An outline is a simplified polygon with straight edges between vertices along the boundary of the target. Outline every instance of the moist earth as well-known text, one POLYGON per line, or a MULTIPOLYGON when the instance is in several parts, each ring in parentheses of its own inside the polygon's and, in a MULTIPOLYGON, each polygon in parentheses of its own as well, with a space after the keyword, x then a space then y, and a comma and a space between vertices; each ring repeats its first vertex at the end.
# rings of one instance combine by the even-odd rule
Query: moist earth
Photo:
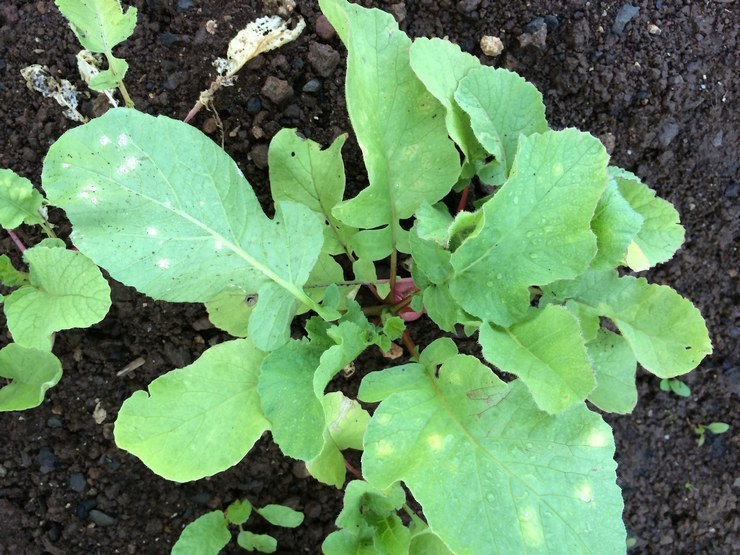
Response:
MULTIPOLYGON (((515 70, 542 90, 552 128, 577 127, 601 138, 615 164, 634 172, 678 209, 688 238, 673 260, 645 274, 652 281, 671 286, 698 306, 707 321, 715 352, 684 380, 692 390, 689 399, 661 391, 656 377, 638 372, 639 404, 631 416, 606 416, 615 430, 619 481, 625 497, 624 519, 635 553, 738 553, 740 520, 736 508, 740 474, 737 463, 740 380, 737 241, 739 232, 738 133, 738 16, 734 0, 601 2, 587 1, 406 0, 360 3, 392 12, 408 35, 447 37, 488 64, 515 70), (693 426, 716 421, 731 424, 729 433, 708 435, 700 447, 693 426), (501 38, 504 49, 498 57, 484 56, 479 41, 485 35, 501 38)), ((239 465, 212 478, 184 484, 166 482, 113 443, 112 426, 123 400, 164 372, 193 362, 206 348, 227 338, 208 323, 203 306, 160 304, 114 282, 111 314, 93 328, 59 333, 54 349, 66 373, 39 408, 25 412, 0 414, 0 554, 167 553, 188 521, 245 496, 258 506, 279 502, 305 512, 306 520, 298 530, 282 530, 252 518, 250 529, 274 535, 283 553, 317 553, 341 508, 341 493, 306 476, 305 468, 282 456, 265 436, 239 465), (116 373, 141 356, 145 364, 122 377, 116 373)), ((295 10, 308 24, 300 39, 249 63, 234 87, 220 90, 215 101, 224 131, 224 146, 253 185, 269 213, 266 155, 270 138, 282 127, 292 127, 326 146, 339 133, 350 131, 343 94, 345 50, 312 1, 300 0, 295 10)), ((214 76, 213 59, 224 55, 229 40, 252 19, 270 13, 270 1, 135 0, 140 15, 134 35, 115 51, 131 64, 126 82, 139 110, 182 119, 214 76)), ((39 184, 43 157, 50 144, 73 125, 54 102, 26 89, 19 69, 34 63, 46 65, 54 76, 78 83, 75 59, 79 44, 51 1, 3 0, 0 4, 0 163, 39 184)), ((344 148, 349 192, 366 185, 360 150, 352 138, 344 148)), ((362 374, 388 365, 377 353, 369 352, 358 363, 363 370, 340 385, 351 392, 362 374)), ((424 318, 409 327, 414 340, 422 347, 434 339, 434 329, 424 318)), ((218 142, 222 141, 215 117, 204 110, 192 122, 218 142)), ((90 117, 98 113, 99 104, 87 95, 80 110, 90 117)), ((20 259, 7 235, 0 235, 0 251, 20 259)), ((49 214, 63 236, 68 229, 59 211, 49 214)), ((30 228, 20 228, 20 236, 29 244, 39 239, 30 228)), ((11 341, 3 326, 0 347, 11 341)), ((462 346, 474 353, 473 341, 462 346)))

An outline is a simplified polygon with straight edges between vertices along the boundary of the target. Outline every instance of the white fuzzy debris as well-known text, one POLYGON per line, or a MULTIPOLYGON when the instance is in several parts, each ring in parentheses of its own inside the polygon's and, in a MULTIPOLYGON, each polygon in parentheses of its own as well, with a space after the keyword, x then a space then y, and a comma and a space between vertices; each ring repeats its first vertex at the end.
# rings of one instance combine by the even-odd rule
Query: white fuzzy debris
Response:
POLYGON ((62 163, 61 166, 62 169, 67 169, 71 166, 67 163, 62 163))
POLYGON ((288 22, 277 16, 270 16, 260 18, 250 23, 230 41, 227 52, 227 59, 217 59, 214 63, 221 75, 226 77, 235 75, 246 62, 260 54, 273 50, 296 39, 301 33, 305 27, 305 22, 301 17, 293 30, 288 27, 288 22))
POLYGON ((74 121, 86 122, 88 120, 84 116, 77 111, 78 102, 77 98, 78 92, 70 82, 64 79, 57 81, 54 77, 50 75, 48 68, 38 64, 34 64, 24 68, 20 72, 27 84, 28 88, 40 92, 43 96, 52 98, 61 106, 66 109, 62 112, 66 117, 74 121))
POLYGON ((158 234, 158 230, 156 228, 152 227, 148 227, 146 230, 147 235, 151 236, 155 236, 158 234))
POLYGON ((217 239, 214 243, 214 246, 216 250, 222 250, 224 245, 223 245, 222 241, 218 240, 217 239))
POLYGON ((92 192, 97 192, 97 186, 94 184, 88 184, 85 186, 85 190, 92 192))
POLYGON ((159 259, 156 264, 159 268, 164 269, 169 269, 172 262, 168 259, 159 259))
POLYGON ((99 142, 101 146, 105 146, 109 145, 112 141, 111 140, 108 136, 104 135, 103 135, 99 138, 99 142))
POLYGON ((124 147, 128 145, 129 137, 126 133, 122 133, 118 136, 118 140, 117 142, 118 146, 124 147))

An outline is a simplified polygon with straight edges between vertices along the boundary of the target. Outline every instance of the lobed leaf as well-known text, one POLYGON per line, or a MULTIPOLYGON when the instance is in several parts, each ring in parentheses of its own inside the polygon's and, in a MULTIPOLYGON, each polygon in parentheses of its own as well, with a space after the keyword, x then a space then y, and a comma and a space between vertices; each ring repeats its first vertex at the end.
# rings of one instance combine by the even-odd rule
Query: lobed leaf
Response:
POLYGON ((318 214, 327 224, 324 229, 325 247, 330 254, 340 254, 348 251, 350 239, 355 230, 339 222, 332 214, 332 209, 342 201, 345 188, 345 175, 341 151, 347 136, 339 135, 325 151, 315 142, 298 136, 295 130, 281 129, 272 140, 269 149, 269 173, 272 196, 276 203, 287 200, 302 204, 318 214))
POLYGON ((453 143, 449 140, 444 120, 444 108, 425 88, 411 69, 409 62, 410 39, 401 31, 391 15, 377 10, 368 10, 341 0, 320 0, 321 9, 336 30, 348 50, 346 90, 348 112, 368 170, 369 186, 354 198, 340 204, 332 211, 338 219, 352 227, 371 228, 388 226, 413 215, 423 201, 435 203, 451 190, 460 173, 459 157, 453 143))
POLYGON ((345 459, 340 451, 350 448, 361 450, 364 433, 370 418, 369 413, 363 409, 357 401, 347 398, 340 392, 332 392, 325 395, 323 402, 325 414, 324 445, 319 455, 306 463, 307 470, 319 481, 340 488, 344 485, 346 473, 345 459))
POLYGON ((472 129, 479 142, 488 152, 494 156, 503 176, 508 176, 512 168, 520 137, 545 132, 547 128, 544 106, 541 93, 532 85, 515 73, 499 68, 482 67, 469 71, 461 81, 454 95, 455 100, 470 118, 472 129))
POLYGON ((110 54, 115 46, 129 37, 133 32, 136 24, 137 14, 136 8, 130 7, 124 12, 121 6, 120 0, 55 0, 55 4, 68 20, 72 29, 83 48, 93 52, 110 54))
POLYGON ((608 157, 601 143, 590 135, 571 129, 522 137, 509 180, 481 209, 482 219, 450 257, 455 274, 450 281, 450 292, 461 308, 476 317, 506 327, 524 317, 530 305, 529 286, 575 277, 584 271, 596 253, 596 239, 590 227, 596 205, 607 184, 606 168, 608 157))
POLYGON ((250 333, 256 333, 256 345, 269 351, 288 339, 288 326, 300 302, 320 310, 302 290, 319 255, 323 240, 320 220, 306 207, 290 202, 278 203, 274 221, 266 218, 251 187, 228 155, 192 126, 162 116, 155 118, 131 109, 113 109, 87 125, 68 131, 52 146, 45 161, 42 179, 50 201, 65 210, 74 227, 73 240, 78 249, 108 271, 112 277, 154 298, 169 301, 208 302, 224 290, 236 288, 268 298, 272 306, 258 302, 250 319, 250 333), (161 139, 177 135, 177 143, 161 139))
POLYGON ((435 377, 435 370, 415 363, 367 375, 360 388, 360 399, 369 402, 381 401, 366 431, 362 473, 371 485, 382 489, 402 479, 424 511, 430 528, 454 553, 608 553, 624 551, 626 535, 621 516, 623 504, 615 473, 614 444, 609 426, 582 404, 554 417, 538 409, 521 380, 505 385, 474 357, 457 355, 447 358, 435 377))
POLYGON ((46 350, 51 350, 53 333, 65 329, 91 326, 104 318, 110 307, 110 287, 97 266, 81 253, 56 247, 47 247, 45 243, 26 250, 23 255, 29 266, 28 284, 14 291, 5 298, 5 312, 8 327, 15 341, 23 346, 46 350))
POLYGON ((589 271, 575 281, 555 283, 549 288, 562 300, 571 299, 612 320, 629 345, 637 360, 643 367, 660 378, 670 378, 684 374, 695 368, 705 356, 713 352, 706 325, 700 313, 691 303, 669 287, 649 283, 643 278, 621 277, 614 271, 589 271))
POLYGON ((0 349, 0 376, 12 381, 0 389, 0 412, 24 410, 38 406, 43 402, 45 392, 58 383, 62 375, 62 367, 60 361, 51 352, 24 347, 16 343, 11 343, 0 349))
POLYGON ((634 175, 628 171, 612 167, 610 171, 610 176, 617 184, 620 193, 630 205, 634 211, 641 215, 644 221, 634 240, 629 246, 626 257, 627 265, 635 271, 642 271, 671 258, 684 241, 684 228, 680 225, 678 213, 671 203, 656 196, 655 192, 646 186, 634 175))
POLYGON ((257 374, 264 355, 247 339, 238 339, 211 347, 193 364, 160 376, 149 385, 148 392, 138 390, 122 404, 114 431, 117 445, 135 455, 156 474, 173 481, 182 482, 194 480, 223 471, 239 462, 270 425, 263 415, 257 395, 257 374))
POLYGON ((557 414, 583 402, 596 385, 593 372, 586 350, 578 321, 566 308, 550 305, 541 310, 534 311, 531 317, 508 328, 485 324, 481 327, 479 339, 485 358, 500 369, 517 375, 530 390, 538 407, 551 414, 557 414))
POLYGON ((29 180, 8 169, 0 169, 0 227, 11 229, 18 227, 23 223, 30 224, 38 224, 42 222, 39 210, 42 204, 42 197, 29 180))
POLYGON ((446 109, 446 125, 449 135, 458 145, 465 156, 467 162, 471 164, 486 157, 485 152, 473 133, 469 117, 458 104, 455 98, 455 92, 463 78, 473 70, 482 67, 477 58, 461 51, 460 47, 448 41, 436 38, 417 38, 410 47, 410 64, 415 74, 423 83, 427 89, 446 109))
POLYGON ((598 251, 590 266, 595 269, 610 269, 622 264, 629 247, 640 230, 643 224, 644 218, 630 206, 621 194, 615 180, 611 180, 599 202, 591 225, 593 233, 596 235, 598 251))

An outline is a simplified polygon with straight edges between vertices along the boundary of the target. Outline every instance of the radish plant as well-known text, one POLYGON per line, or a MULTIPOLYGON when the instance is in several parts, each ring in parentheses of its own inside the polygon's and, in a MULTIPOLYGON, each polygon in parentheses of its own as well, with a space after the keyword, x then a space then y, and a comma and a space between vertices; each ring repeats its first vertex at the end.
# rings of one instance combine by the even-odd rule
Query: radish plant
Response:
POLYGON ((369 187, 346 200, 341 135, 326 149, 285 129, 270 144, 269 168, 276 217, 268 218, 235 162, 203 134, 183 122, 120 108, 66 133, 49 149, 41 181, 51 204, 64 209, 74 229, 70 237, 78 251, 120 281, 159 301, 205 303, 212 321, 235 338, 210 348, 194 363, 161 376, 123 403, 115 427, 116 442, 161 476, 179 483, 206 477, 239 463, 266 430, 286 456, 303 461, 314 479, 345 489, 345 505, 323 551, 338 554, 362 550, 422 553, 625 552, 626 539, 611 429, 591 407, 624 415, 637 404, 636 364, 664 380, 690 372, 712 349, 700 311, 673 290, 627 274, 669 260, 684 240, 677 212, 634 175, 611 165, 602 143, 586 132, 549 129, 540 92, 516 74, 484 66, 447 40, 407 38, 389 14, 336 0, 320 0, 320 6, 347 48, 346 107, 368 171, 369 187), (340 391, 325 392, 330 381, 369 347, 390 351, 394 341, 405 344, 406 363, 364 373, 356 400, 340 391), (477 179, 494 191, 472 211, 447 209, 477 179), (439 328, 439 338, 419 350, 406 329, 426 317, 439 328), (460 352, 450 331, 478 337, 483 359, 460 352), (345 462, 345 449, 363 450, 361 469, 345 462), (304 337, 291 336, 291 322, 303 313, 304 337), (410 276, 399 261, 411 257, 410 276), (422 510, 411 510, 409 494, 422 510))

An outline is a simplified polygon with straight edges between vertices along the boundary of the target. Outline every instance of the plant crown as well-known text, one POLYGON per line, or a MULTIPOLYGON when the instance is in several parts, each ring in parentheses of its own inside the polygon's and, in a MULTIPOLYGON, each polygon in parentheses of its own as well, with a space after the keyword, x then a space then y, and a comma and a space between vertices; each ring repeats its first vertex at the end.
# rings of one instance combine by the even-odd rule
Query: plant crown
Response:
MULTIPOLYGON (((611 429, 585 401, 606 412, 629 413, 637 402, 636 363, 663 380, 686 374, 712 350, 700 312, 671 288, 617 272, 617 268, 643 270, 670 259, 684 239, 677 212, 630 172, 611 166, 603 145, 587 132, 549 129, 540 92, 516 74, 487 66, 440 38, 409 40, 390 15, 337 0, 320 0, 321 7, 347 49, 346 97, 350 120, 364 157, 370 185, 346 200, 341 135, 326 149, 291 130, 280 130, 269 146, 269 175, 276 216, 268 218, 235 162, 202 133, 182 122, 121 107, 66 133, 49 149, 41 180, 48 202, 24 179, 5 169, 0 175, 0 225, 46 224, 39 210, 45 202, 64 210, 74 229, 69 239, 79 251, 66 250, 59 239, 46 240, 23 253, 29 273, 15 271, 6 257, 0 258, 0 279, 15 290, 3 300, 13 343, 0 351, 0 373, 14 381, 0 391, 0 407, 13 410, 37 405, 62 372, 50 349, 54 331, 97 323, 109 309, 109 291, 98 265, 115 279, 157 300, 205 303, 213 323, 236 338, 210 348, 191 365, 166 373, 123 403, 115 427, 115 441, 161 476, 180 483, 213 475, 238 463, 267 430, 285 455, 303 461, 314 478, 342 489, 346 480, 345 449, 362 449, 361 477, 346 484, 344 508, 323 547, 327 553, 346 553, 368 548, 395 553, 624 552, 626 539, 611 429), (364 375, 357 398, 326 390, 330 380, 368 348, 387 350, 401 337, 411 350, 408 363, 364 375), (474 180, 485 182, 492 192, 472 211, 451 212, 442 201, 474 180), (440 328, 440 337, 417 353, 404 328, 423 311, 440 328), (460 352, 447 331, 477 336, 485 361, 460 352), (382 303, 363 309, 355 298, 359 284, 367 284, 382 303), (290 327, 295 317, 309 311, 304 339, 292 339, 290 327), (399 276, 401 254, 412 257, 411 279, 399 276), (402 483, 422 508, 423 518, 409 509, 402 483), (390 260, 390 276, 379 278, 377 262, 390 260), (503 382, 489 364, 514 379, 503 382)), ((229 519, 217 511, 194 522, 222 537, 229 519)))

